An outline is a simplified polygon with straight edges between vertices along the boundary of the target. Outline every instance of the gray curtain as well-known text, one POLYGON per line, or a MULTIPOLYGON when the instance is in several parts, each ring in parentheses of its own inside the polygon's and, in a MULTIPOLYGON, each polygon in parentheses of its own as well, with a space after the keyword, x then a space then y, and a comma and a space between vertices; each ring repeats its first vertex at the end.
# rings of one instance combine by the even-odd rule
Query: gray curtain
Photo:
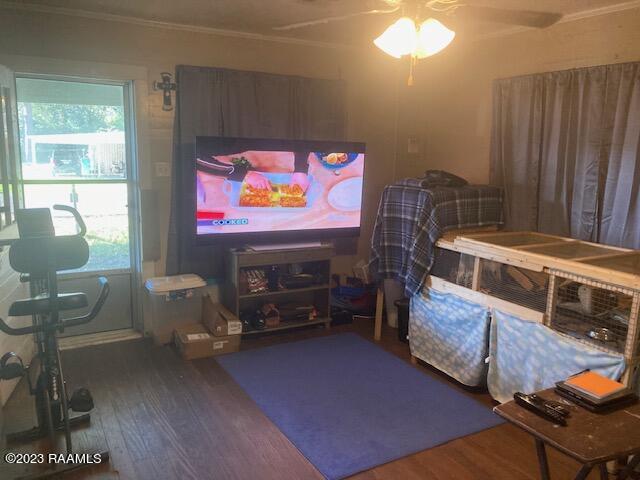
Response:
POLYGON ((494 101, 491 158, 491 182, 505 188, 505 212, 507 228, 516 230, 532 230, 640 249, 640 198, 638 194, 638 183, 640 136, 640 63, 629 63, 585 68, 498 80, 494 82, 494 101))
POLYGON ((342 140, 345 135, 345 87, 342 81, 317 79, 195 66, 177 66, 176 71, 177 90, 175 110, 171 213, 169 231, 166 271, 168 275, 183 273, 196 273, 206 277, 218 275, 222 272, 222 252, 219 247, 193 245, 192 216, 195 175, 194 170, 195 136, 218 136, 297 139, 342 140))
POLYGON ((491 163, 491 183, 504 187, 505 209, 505 223, 509 228, 517 230, 527 230, 537 223, 537 193, 539 180, 542 114, 542 82, 540 78, 530 77, 513 78, 510 82, 502 81, 494 83, 494 103, 491 163))
POLYGON ((618 68, 610 68, 608 76, 610 86, 606 114, 606 128, 612 132, 608 142, 603 142, 602 148, 604 160, 599 168, 603 172, 600 185, 601 197, 599 240, 605 243, 640 248, 640 73, 640 63, 622 65, 618 68))

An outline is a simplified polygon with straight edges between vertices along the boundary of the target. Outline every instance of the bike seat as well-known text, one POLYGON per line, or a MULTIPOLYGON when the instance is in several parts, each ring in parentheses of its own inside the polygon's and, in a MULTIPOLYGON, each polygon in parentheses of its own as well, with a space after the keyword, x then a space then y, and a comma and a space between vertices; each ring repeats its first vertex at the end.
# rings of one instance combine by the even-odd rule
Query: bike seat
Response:
MULTIPOLYGON (((50 299, 48 295, 40 295, 35 297, 16 301, 11 304, 8 312, 10 316, 23 316, 43 314, 47 314, 51 312, 50 299)), ((86 294, 82 293, 67 293, 58 295, 58 311, 72 310, 87 307, 88 303, 86 294)))

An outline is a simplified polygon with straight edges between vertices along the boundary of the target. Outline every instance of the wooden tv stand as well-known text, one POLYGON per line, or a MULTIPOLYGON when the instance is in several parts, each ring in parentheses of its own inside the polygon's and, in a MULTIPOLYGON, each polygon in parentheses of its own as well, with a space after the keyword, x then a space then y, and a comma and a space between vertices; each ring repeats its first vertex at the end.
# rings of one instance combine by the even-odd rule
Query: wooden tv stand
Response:
POLYGON ((330 328, 331 260, 335 254, 332 245, 321 245, 307 248, 287 248, 257 251, 251 250, 227 250, 226 255, 226 282, 222 285, 221 294, 222 303, 233 313, 241 319, 241 312, 248 310, 256 310, 266 303, 280 304, 291 302, 303 301, 314 305, 318 311, 317 319, 291 322, 281 322, 278 326, 257 330, 243 331, 242 335, 254 335, 266 332, 288 330, 313 325, 323 325, 330 328), (299 264, 307 269, 315 271, 322 281, 300 288, 281 288, 275 290, 253 293, 249 291, 242 281, 242 271, 267 268, 276 265, 284 272, 291 264, 299 264))

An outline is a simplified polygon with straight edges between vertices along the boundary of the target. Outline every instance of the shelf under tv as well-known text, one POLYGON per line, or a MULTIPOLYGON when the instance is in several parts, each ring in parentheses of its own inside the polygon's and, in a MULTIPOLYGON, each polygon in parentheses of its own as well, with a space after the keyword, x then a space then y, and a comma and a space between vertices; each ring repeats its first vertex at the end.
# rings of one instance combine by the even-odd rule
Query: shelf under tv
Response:
POLYGON ((253 293, 243 294, 239 295, 239 299, 256 298, 271 297, 271 296, 288 294, 297 293, 301 293, 311 291, 321 290, 330 288, 330 284, 321 284, 307 287, 299 288, 285 289, 274 291, 270 291, 257 293, 253 293))
POLYGON ((306 326, 317 325, 324 324, 326 328, 330 328, 331 318, 316 318, 318 319, 295 322, 283 322, 276 327, 267 328, 259 330, 253 330, 242 332, 242 335, 250 335, 259 334, 267 332, 279 331, 298 328, 306 326))
POLYGON ((279 305, 297 303, 314 306, 319 317, 313 320, 282 322, 276 327, 247 331, 242 335, 257 335, 261 333, 281 331, 322 324, 329 328, 331 323, 330 306, 331 284, 327 282, 304 287, 257 293, 246 293, 246 282, 241 282, 241 272, 246 269, 268 269, 272 266, 278 266, 279 271, 287 272, 290 264, 296 264, 309 269, 308 273, 324 280, 331 278, 331 261, 334 255, 333 247, 327 244, 303 249, 292 248, 274 251, 226 250, 226 280, 221 286, 221 301, 233 314, 242 319, 243 312, 260 309, 264 304, 275 304, 277 309, 279 305))

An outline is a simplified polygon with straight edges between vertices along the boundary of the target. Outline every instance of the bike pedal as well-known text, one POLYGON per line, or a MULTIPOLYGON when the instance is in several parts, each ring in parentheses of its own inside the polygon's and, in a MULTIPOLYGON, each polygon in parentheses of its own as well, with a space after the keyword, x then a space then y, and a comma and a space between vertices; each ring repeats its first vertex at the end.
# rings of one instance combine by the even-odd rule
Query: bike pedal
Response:
POLYGON ((0 380, 10 380, 22 377, 25 374, 26 370, 21 358, 13 352, 9 352, 0 357, 0 380))
POLYGON ((77 388, 73 393, 69 401, 69 408, 75 412, 83 413, 91 411, 94 407, 94 402, 91 394, 89 390, 85 388, 77 388))
POLYGON ((0 369, 0 380, 10 380, 22 377, 25 373, 25 369, 22 364, 16 363, 10 363, 0 369))

